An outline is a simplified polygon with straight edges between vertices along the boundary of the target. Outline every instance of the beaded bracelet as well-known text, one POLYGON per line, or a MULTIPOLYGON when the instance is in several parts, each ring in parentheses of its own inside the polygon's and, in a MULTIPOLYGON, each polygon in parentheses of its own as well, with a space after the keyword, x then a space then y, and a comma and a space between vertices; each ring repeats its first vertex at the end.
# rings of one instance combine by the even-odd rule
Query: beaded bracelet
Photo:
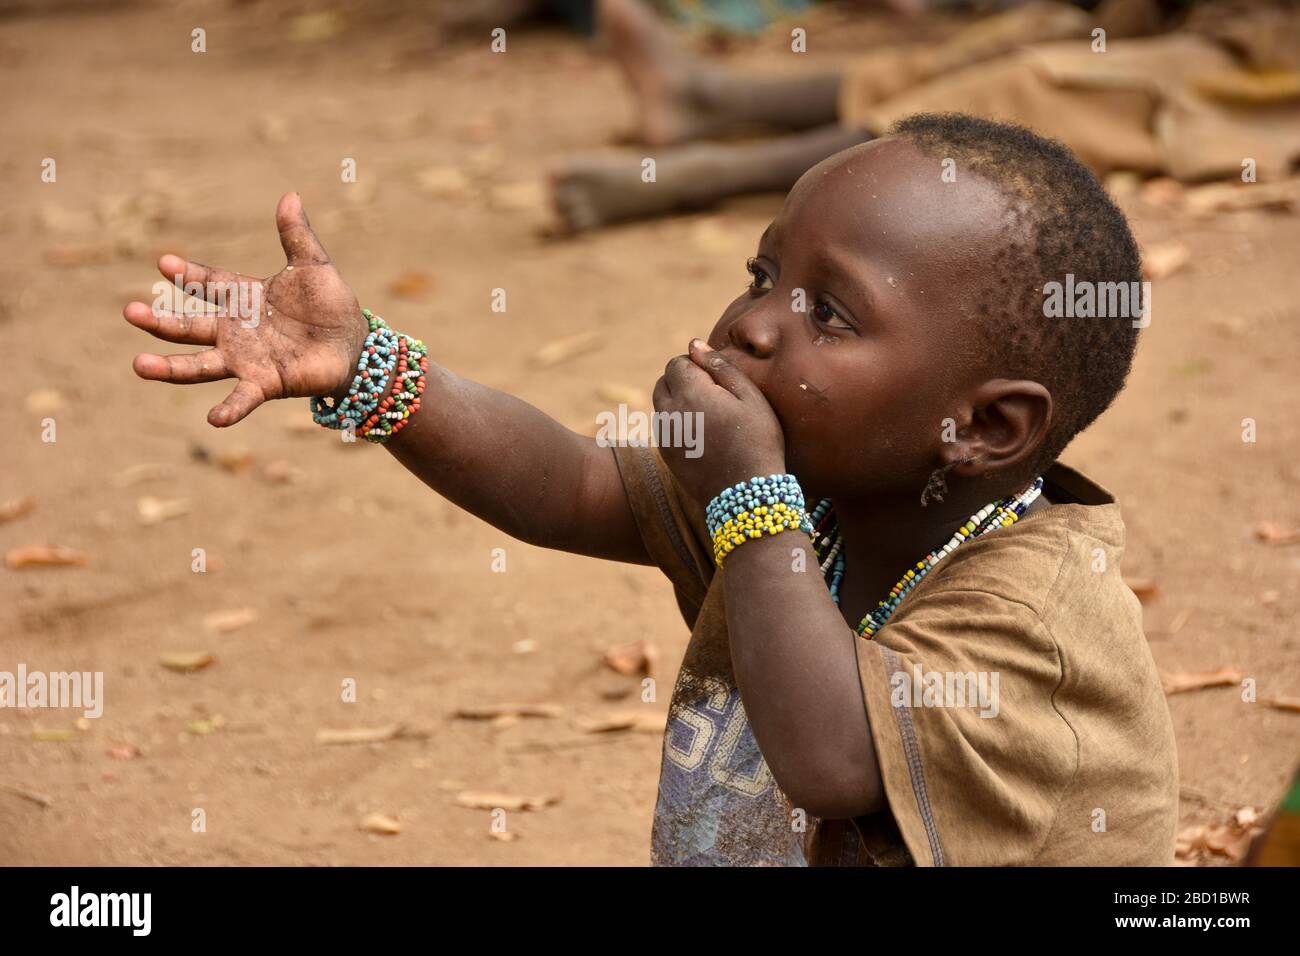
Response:
POLYGON ((710 535, 715 534, 720 526, 728 519, 760 506, 771 506, 783 501, 802 512, 805 508, 804 496, 795 476, 787 474, 775 474, 768 476, 758 476, 724 489, 710 501, 706 509, 706 519, 710 535))
POLYGON ((777 474, 752 478, 724 490, 710 502, 706 509, 706 522, 713 542, 715 563, 720 569, 727 555, 748 540, 789 530, 799 530, 811 536, 814 530, 806 512, 803 494, 795 476, 777 474))
POLYGON ((389 328, 384 321, 367 310, 363 310, 369 329, 357 365, 357 372, 349 388, 347 396, 333 406, 328 405, 324 397, 314 397, 310 400, 314 420, 317 424, 334 429, 354 428, 377 409, 398 359, 399 343, 398 334, 389 328))
POLYGON ((384 398, 358 431, 360 436, 371 442, 382 443, 406 426, 410 418, 420 407, 420 400, 425 388, 425 375, 428 369, 427 348, 421 341, 402 334, 399 341, 399 351, 392 393, 384 398))
POLYGON ((402 429, 418 409, 425 386, 424 377, 428 370, 427 348, 421 341, 393 330, 382 319, 367 309, 362 311, 370 328, 357 365, 357 372, 345 397, 331 407, 323 396, 310 399, 314 422, 332 429, 354 429, 355 433, 373 443, 382 443, 402 429), (387 395, 390 380, 393 388, 387 395))

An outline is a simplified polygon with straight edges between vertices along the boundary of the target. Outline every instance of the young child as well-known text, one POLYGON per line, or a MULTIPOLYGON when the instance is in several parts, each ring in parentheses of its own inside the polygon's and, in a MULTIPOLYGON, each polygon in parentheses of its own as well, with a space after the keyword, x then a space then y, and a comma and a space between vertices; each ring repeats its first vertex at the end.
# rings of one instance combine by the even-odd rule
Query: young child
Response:
POLYGON ((1126 318, 1046 318, 1046 283, 1139 282, 1139 253, 1122 214, 1069 151, 1022 128, 952 114, 911 117, 885 137, 838 153, 801 177, 747 265, 753 284, 728 306, 708 337, 669 362, 653 393, 656 411, 703 414, 702 449, 600 446, 513 397, 460 378, 424 359, 422 345, 366 317, 311 229, 296 193, 282 198, 276 216, 288 266, 263 281, 163 255, 159 270, 214 293, 231 281, 257 281, 258 319, 161 313, 138 301, 123 310, 128 322, 167 341, 210 347, 193 355, 137 355, 133 368, 142 378, 178 383, 237 378, 233 392, 207 416, 214 427, 233 426, 268 399, 313 396, 317 420, 376 440, 438 493, 522 541, 612 560, 658 565, 670 579, 692 634, 670 709, 651 847, 655 864, 829 865, 1170 864, 1179 796, 1172 724, 1133 596, 1120 577, 1125 532, 1118 505, 1108 493, 1055 459, 1113 400, 1127 378, 1140 325, 1126 318))

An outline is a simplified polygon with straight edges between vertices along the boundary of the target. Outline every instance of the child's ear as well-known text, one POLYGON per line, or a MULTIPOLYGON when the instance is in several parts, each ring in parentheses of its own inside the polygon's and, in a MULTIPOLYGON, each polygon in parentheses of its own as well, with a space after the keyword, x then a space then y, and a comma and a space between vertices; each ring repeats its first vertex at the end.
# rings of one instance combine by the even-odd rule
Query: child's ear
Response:
POLYGON ((1050 392, 1041 384, 1033 381, 996 379, 986 382, 971 396, 968 423, 961 429, 958 442, 952 444, 948 453, 958 474, 971 476, 1013 471, 1032 459, 1045 440, 1052 420, 1053 406, 1050 392))

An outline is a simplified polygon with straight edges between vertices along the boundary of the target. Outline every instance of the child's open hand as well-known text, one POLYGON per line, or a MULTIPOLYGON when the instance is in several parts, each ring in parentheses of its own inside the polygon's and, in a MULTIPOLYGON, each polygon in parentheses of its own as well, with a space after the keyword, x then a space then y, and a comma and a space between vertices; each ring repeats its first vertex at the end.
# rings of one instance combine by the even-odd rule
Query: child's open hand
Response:
POLYGON ((238 423, 263 402, 272 399, 337 394, 350 382, 368 329, 354 294, 335 268, 311 228, 296 192, 282 197, 275 212, 280 239, 288 265, 275 275, 263 280, 191 262, 174 255, 162 255, 158 264, 161 273, 181 286, 198 284, 206 300, 224 307, 218 312, 157 312, 144 302, 132 301, 122 311, 128 322, 167 342, 211 347, 198 353, 163 356, 144 352, 135 358, 132 368, 142 378, 184 385, 237 377, 238 382, 224 401, 209 411, 208 422, 218 428, 238 423))
POLYGON ((653 402, 656 412, 702 415, 703 425, 695 430, 699 448, 661 448, 661 455, 683 486, 699 503, 706 503, 725 488, 758 475, 781 473, 785 470, 784 437, 781 425, 769 402, 749 377, 717 351, 698 339, 691 342, 688 354, 672 359, 654 388, 653 402))

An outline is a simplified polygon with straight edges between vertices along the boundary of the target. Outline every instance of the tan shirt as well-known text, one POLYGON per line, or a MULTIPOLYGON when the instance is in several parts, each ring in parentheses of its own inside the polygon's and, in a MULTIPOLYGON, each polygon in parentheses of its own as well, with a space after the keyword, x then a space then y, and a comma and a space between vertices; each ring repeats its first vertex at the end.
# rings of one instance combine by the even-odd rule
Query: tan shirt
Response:
POLYGON ((961 547, 922 580, 872 641, 856 640, 863 697, 890 810, 850 821, 803 820, 777 787, 750 731, 731 667, 722 581, 712 562, 702 508, 683 493, 655 449, 618 447, 614 452, 649 555, 671 580, 691 637, 670 706, 652 841, 652 862, 661 865, 1159 865, 1172 864, 1178 805, 1176 754, 1170 715, 1142 628, 1139 603, 1120 575, 1125 532, 1118 505, 1106 491, 1070 468, 1056 464, 1045 475, 1044 493, 1055 504, 961 547))

